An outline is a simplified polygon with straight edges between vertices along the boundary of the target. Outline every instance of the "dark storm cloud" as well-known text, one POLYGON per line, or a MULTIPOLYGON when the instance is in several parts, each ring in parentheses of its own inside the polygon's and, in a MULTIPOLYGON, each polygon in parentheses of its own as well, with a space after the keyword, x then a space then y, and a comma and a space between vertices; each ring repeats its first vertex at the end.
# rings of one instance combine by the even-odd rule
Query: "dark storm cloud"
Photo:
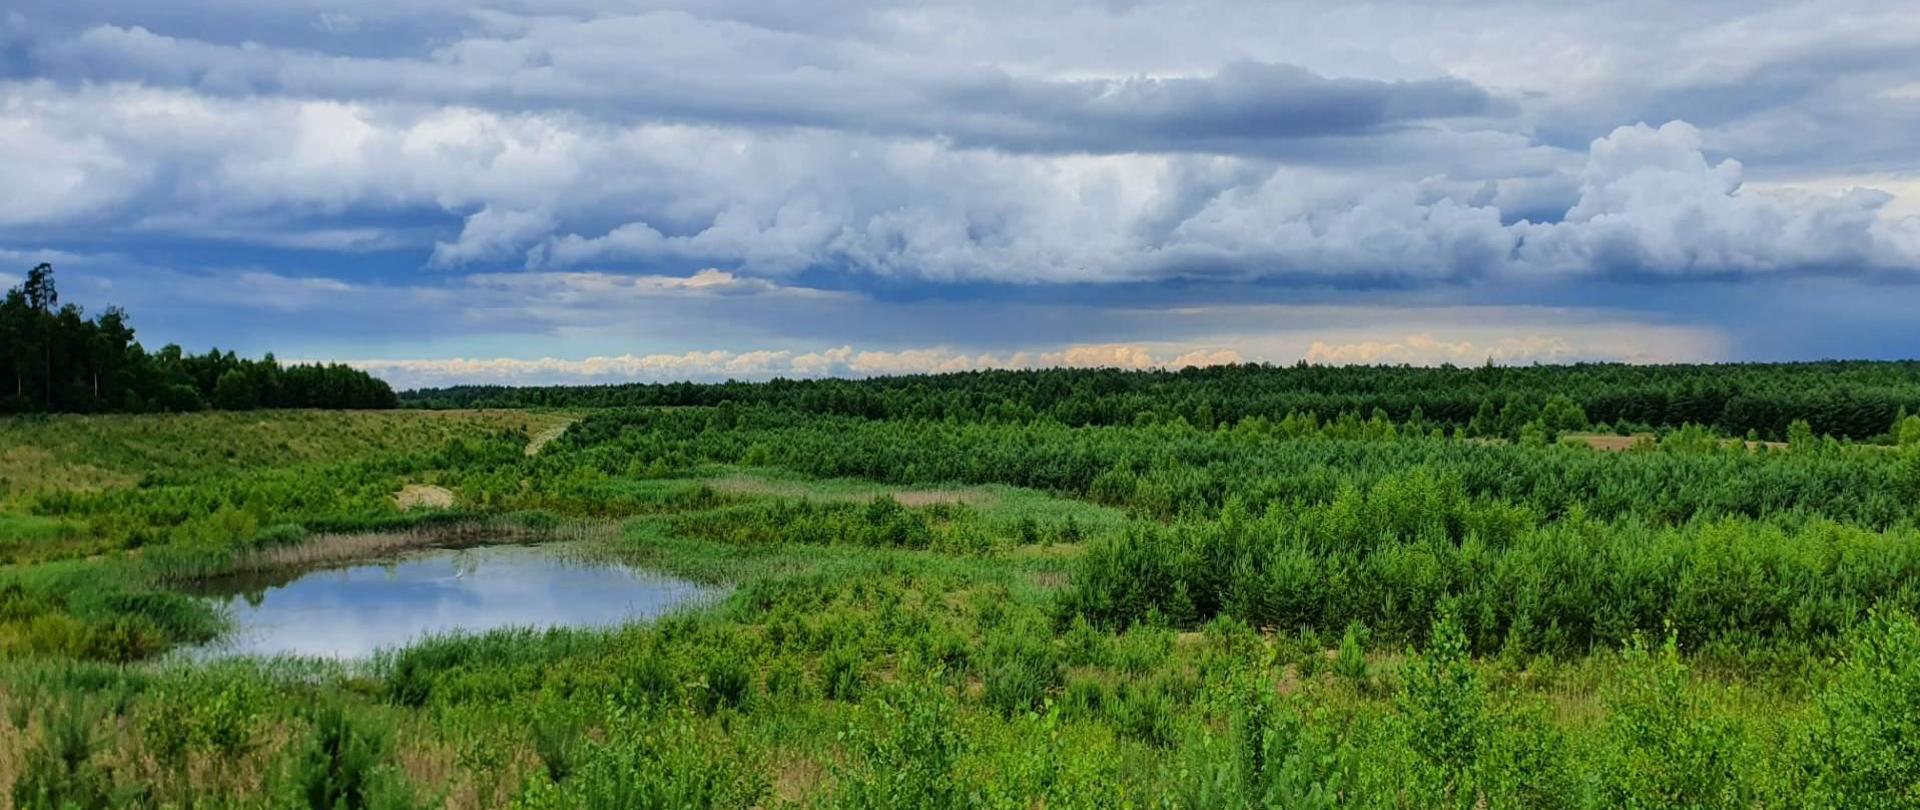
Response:
POLYGON ((1298 66, 1236 61, 1208 77, 1064 81, 1019 80, 1008 77, 941 92, 942 106, 959 112, 939 133, 967 144, 1047 151, 1122 152, 1192 151, 1263 152, 1273 140, 1374 134, 1389 128, 1432 119, 1484 115, 1498 106, 1485 90, 1453 78, 1397 82, 1326 78, 1298 66))
MULTIPOLYGON (((1911 144, 1920 122, 1920 19, 1905 1, 1615 2, 1592 7, 1502 0, 1482 3, 990 0, 492 0, 19 0, 0 13, 0 187, 30 191, 0 196, 0 255, 77 263, 76 292, 141 307, 163 332, 334 335, 314 345, 376 357, 382 345, 622 353, 621 339, 692 352, 691 335, 742 355, 666 362, 665 369, 934 367, 1090 339, 1108 347, 1074 357, 1168 361, 1206 349, 1207 321, 1262 317, 1211 308, 1254 298, 1336 306, 1430 296, 1449 304, 1573 301, 1596 289, 1629 290, 1606 307, 1625 311, 1697 289, 1737 289, 1750 302, 1813 282, 1869 286, 1894 299, 1920 276, 1920 172, 1911 144), (894 352, 868 361, 809 350, 842 343, 894 352), (1012 312, 1026 324, 982 329, 991 312, 1012 312), (949 336, 979 348, 917 354, 949 336), (1206 311, 1175 329, 1155 312, 1206 311), (703 270, 734 281, 677 288, 703 270), (1121 345, 1160 337, 1182 346, 1121 345), (204 295, 210 278, 235 294, 204 295)), ((1239 340, 1285 362, 1315 343, 1322 357, 1663 357, 1624 314, 1605 333, 1557 333, 1531 320, 1495 335, 1458 313, 1457 334, 1432 318, 1400 335, 1288 313, 1328 339, 1239 340)), ((1740 334, 1733 310, 1701 308, 1684 357, 1721 356, 1713 334, 1740 334)), ((1809 308, 1756 306, 1816 346, 1809 308)))
POLYGON ((945 140, 964 146, 1061 153, 1168 152, 1275 153, 1285 140, 1365 136, 1431 121, 1512 112, 1483 89, 1456 78, 1390 81, 1325 77, 1295 65, 1237 60, 1205 76, 1061 80, 1027 77, 975 66, 897 71, 861 50, 807 36, 667 13, 587 22, 540 20, 509 36, 464 38, 426 58, 381 59, 180 38, 139 27, 95 26, 65 38, 34 42, 27 56, 44 75, 67 81, 136 81, 232 96, 284 94, 346 100, 373 98, 432 104, 467 104, 509 110, 559 110, 620 120, 644 119, 706 124, 809 127, 945 140), (647 42, 684 44, 667 53, 644 46, 647 42))

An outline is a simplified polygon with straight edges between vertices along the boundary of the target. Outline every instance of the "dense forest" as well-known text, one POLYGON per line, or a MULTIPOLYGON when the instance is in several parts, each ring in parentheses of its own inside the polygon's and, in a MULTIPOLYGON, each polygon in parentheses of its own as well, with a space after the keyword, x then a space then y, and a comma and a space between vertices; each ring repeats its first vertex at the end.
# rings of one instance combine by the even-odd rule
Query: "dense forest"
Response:
POLYGON ((387 383, 343 364, 302 364, 283 366, 270 354, 257 361, 214 349, 197 357, 172 344, 151 355, 136 340, 126 311, 112 306, 90 320, 78 304, 61 305, 51 265, 43 263, 30 271, 24 283, 8 291, 0 308, 0 385, 0 412, 187 412, 207 409, 246 410, 257 408, 392 408, 398 401, 387 383))
POLYGON ((1540 418, 1556 395, 1579 407, 1590 422, 1625 431, 1701 425, 1732 435, 1784 441, 1794 420, 1804 419, 1816 433, 1860 440, 1882 439, 1901 412, 1920 412, 1920 362, 1838 361, 1807 363, 1639 366, 1619 364, 1462 368, 1279 366, 1256 364, 1146 372, 1105 369, 1007 370, 849 380, 644 384, 526 388, 467 386, 406 392, 403 404, 427 408, 677 406, 764 404, 808 412, 880 419, 1022 422, 1044 417, 1070 426, 1128 425, 1179 418, 1202 429, 1255 416, 1277 419, 1293 411, 1330 415, 1379 409, 1394 421, 1424 421, 1515 438, 1519 427, 1540 418))

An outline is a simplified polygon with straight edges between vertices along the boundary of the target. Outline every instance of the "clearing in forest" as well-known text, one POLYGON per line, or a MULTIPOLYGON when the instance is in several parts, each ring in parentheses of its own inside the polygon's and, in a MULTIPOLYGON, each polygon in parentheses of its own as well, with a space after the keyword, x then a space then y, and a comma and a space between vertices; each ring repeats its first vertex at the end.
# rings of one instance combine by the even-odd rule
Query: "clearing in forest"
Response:
POLYGON ((717 491, 733 494, 804 498, 831 501, 867 501, 882 495, 889 496, 904 506, 917 507, 944 504, 979 506, 992 504, 998 500, 998 494, 990 489, 979 487, 899 490, 868 482, 820 482, 789 480, 747 475, 732 475, 712 480, 709 484, 717 491))

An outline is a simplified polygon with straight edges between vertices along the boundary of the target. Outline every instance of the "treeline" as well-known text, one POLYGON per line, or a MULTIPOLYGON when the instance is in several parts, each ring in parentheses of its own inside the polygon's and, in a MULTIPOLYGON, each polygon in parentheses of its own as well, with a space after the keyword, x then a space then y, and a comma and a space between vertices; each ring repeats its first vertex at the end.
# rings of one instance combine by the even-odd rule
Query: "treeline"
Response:
POLYGON ((151 355, 137 342, 126 311, 113 306, 90 319, 77 304, 60 304, 51 266, 43 263, 30 271, 24 283, 8 291, 0 311, 0 412, 125 412, 231 410, 262 408, 393 408, 399 400, 385 381, 340 364, 304 364, 283 366, 270 354, 257 361, 214 349, 203 355, 193 355, 172 344, 151 355))
POLYGON ((1467 427, 1478 416, 1512 426, 1532 420, 1557 396, 1571 402, 1593 423, 1635 429, 1705 425, 1729 435, 1784 441, 1794 420, 1805 420, 1816 433, 1860 440, 1883 438, 1901 411, 1920 412, 1920 362, 1827 361, 1810 363, 1635 366, 1615 364, 1509 367, 1353 367, 1242 365, 1163 371, 1104 369, 1005 370, 861 379, 538 387, 465 386, 405 392, 401 398, 408 406, 433 408, 522 407, 707 406, 729 401, 872 419, 1021 422, 1047 418, 1070 426, 1126 425, 1181 419, 1202 429, 1255 416, 1276 419, 1290 412, 1341 413, 1382 411, 1393 421, 1425 420, 1451 427, 1467 427))

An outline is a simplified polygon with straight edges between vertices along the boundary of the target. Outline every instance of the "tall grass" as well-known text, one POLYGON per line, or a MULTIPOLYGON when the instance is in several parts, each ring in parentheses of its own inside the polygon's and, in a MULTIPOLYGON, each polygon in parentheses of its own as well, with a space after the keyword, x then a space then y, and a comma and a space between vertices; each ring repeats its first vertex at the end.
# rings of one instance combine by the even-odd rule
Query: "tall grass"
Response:
MULTIPOLYGON (((67 482, 23 500, 40 539, 18 545, 31 563, 0 568, 0 791, 16 806, 409 806, 1562 807, 1896 807, 1916 805, 1920 581, 1920 455, 1801 441, 1786 451, 1745 451, 1691 434, 1633 453, 1449 438, 1382 418, 1289 417, 1070 428, 1044 420, 862 419, 736 408, 592 415, 532 456, 516 430, 289 457, 284 465, 245 449, 234 464, 146 470, 141 481, 67 482), (735 586, 718 606, 624 627, 428 638, 350 668, 294 660, 122 665, 220 630, 208 606, 175 588, 220 572, 283 573, 435 545, 576 538, 601 553, 735 586), (460 509, 405 513, 391 498, 407 482, 456 491, 460 509), (79 541, 43 536, 52 524, 85 527, 79 541)), ((102 450, 103 468, 128 469, 142 450, 102 450)))

